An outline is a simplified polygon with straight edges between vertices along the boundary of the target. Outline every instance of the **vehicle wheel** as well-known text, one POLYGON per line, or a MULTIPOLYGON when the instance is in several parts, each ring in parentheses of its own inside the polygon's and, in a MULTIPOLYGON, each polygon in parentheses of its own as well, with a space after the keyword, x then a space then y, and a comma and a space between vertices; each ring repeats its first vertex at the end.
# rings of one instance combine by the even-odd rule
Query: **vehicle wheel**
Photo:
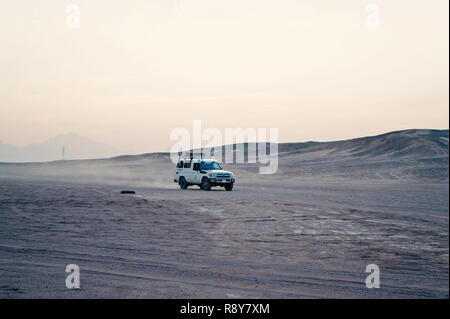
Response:
POLYGON ((233 188, 233 183, 225 185, 225 190, 227 191, 231 191, 233 188))
POLYGON ((180 177, 179 180, 179 185, 181 189, 187 189, 188 184, 187 183, 184 177, 180 177))
POLYGON ((203 178, 202 180, 201 189, 207 191, 209 191, 211 188, 211 184, 208 178, 203 178))

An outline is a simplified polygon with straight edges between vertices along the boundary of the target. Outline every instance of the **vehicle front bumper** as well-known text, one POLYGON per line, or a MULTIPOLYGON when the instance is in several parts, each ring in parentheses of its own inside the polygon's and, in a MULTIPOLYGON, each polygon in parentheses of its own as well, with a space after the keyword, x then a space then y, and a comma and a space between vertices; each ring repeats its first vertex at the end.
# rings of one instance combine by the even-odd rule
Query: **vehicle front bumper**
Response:
POLYGON ((209 178, 210 183, 214 185, 218 185, 234 183, 235 181, 235 179, 233 178, 227 178, 229 179, 223 178, 209 178))

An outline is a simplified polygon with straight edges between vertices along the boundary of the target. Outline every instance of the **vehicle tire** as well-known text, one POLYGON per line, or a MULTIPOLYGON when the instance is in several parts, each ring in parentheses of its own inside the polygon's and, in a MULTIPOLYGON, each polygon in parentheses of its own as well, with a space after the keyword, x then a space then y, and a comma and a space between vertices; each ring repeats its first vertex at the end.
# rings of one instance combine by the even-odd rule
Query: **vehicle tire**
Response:
POLYGON ((226 191, 231 191, 233 188, 233 183, 229 183, 231 184, 224 185, 226 186, 224 187, 226 191))
POLYGON ((204 177, 202 180, 201 187, 202 190, 209 191, 211 188, 211 184, 208 178, 204 177))
POLYGON ((187 189, 188 185, 184 177, 180 177, 179 180, 179 185, 181 189, 187 189))

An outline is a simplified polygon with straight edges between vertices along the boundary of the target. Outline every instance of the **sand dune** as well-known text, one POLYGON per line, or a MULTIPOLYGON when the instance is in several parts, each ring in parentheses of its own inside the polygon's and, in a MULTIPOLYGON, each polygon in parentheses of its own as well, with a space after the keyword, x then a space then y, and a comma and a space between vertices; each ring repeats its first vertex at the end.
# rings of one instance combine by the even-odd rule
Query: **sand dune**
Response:
MULTIPOLYGON (((448 130, 406 130, 375 136, 342 141, 328 142, 285 143, 278 146, 279 158, 279 168, 276 174, 265 178, 276 180, 284 179, 313 178, 363 179, 376 180, 424 180, 436 182, 448 182, 448 130)), ((116 184, 129 182, 133 185, 163 186, 172 180, 173 164, 169 161, 169 153, 152 153, 139 155, 128 155, 105 159, 16 164, 12 163, 0 163, 0 176, 15 178, 33 178, 53 180, 116 184)), ((259 164, 224 164, 224 166, 235 171, 243 183, 257 181, 262 177, 257 174, 259 164)))

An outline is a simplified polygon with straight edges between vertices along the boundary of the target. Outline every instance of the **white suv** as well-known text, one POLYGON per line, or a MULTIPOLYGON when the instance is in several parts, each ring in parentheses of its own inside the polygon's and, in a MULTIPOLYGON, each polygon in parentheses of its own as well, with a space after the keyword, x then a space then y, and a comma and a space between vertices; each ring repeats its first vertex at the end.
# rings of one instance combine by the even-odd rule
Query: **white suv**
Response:
POLYGON ((186 159, 179 159, 175 169, 174 182, 178 183, 181 189, 185 189, 189 186, 194 185, 198 185, 201 189, 209 191, 213 186, 219 186, 223 187, 228 191, 232 191, 235 178, 232 172, 222 170, 220 165, 216 160, 212 159, 184 158, 186 159))

